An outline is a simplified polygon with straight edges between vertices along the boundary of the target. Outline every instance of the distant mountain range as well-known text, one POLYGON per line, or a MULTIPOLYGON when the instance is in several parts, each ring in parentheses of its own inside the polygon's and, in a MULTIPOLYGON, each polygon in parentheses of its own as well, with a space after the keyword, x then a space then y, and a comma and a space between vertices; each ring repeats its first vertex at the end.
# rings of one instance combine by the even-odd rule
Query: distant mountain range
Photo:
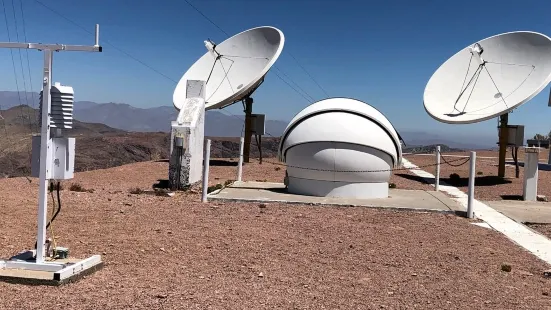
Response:
MULTIPOLYGON (((99 103, 87 101, 79 101, 74 104, 74 116, 76 120, 88 123, 101 123, 113 128, 134 132, 170 132, 170 122, 176 119, 177 111, 171 106, 163 106, 148 108, 137 108, 125 103, 99 103)), ((399 131, 408 146, 419 146, 439 144, 445 144, 452 148, 469 149, 487 149, 495 147, 495 139, 476 137, 471 137, 467 140, 455 137, 445 137, 420 131, 399 131)), ((241 135, 244 119, 244 115, 227 115, 218 111, 207 111, 205 136, 228 137, 237 137, 241 135)), ((22 104, 27 104, 27 99, 30 106, 38 108, 38 93, 30 93, 7 91, 0 91, 0 110, 5 110, 20 105, 20 97, 22 104)), ((276 137, 282 134, 288 122, 277 120, 266 120, 266 132, 276 137)))

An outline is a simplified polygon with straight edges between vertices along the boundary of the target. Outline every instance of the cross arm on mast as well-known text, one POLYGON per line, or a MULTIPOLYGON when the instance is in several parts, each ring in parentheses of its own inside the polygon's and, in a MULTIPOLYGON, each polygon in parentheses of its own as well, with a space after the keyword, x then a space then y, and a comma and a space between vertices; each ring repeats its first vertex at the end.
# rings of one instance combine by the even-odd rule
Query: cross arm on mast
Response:
POLYGON ((30 49, 41 50, 61 51, 98 52, 102 52, 102 46, 99 45, 99 24, 96 24, 95 33, 95 44, 91 46, 85 45, 77 45, 55 44, 29 43, 9 42, 0 42, 0 48, 30 49))

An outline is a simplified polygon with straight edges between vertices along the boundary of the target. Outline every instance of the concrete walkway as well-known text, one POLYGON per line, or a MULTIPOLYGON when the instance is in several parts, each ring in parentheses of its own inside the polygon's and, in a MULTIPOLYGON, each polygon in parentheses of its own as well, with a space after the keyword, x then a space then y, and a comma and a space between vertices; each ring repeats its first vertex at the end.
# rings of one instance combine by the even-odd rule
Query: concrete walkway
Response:
POLYGON ((452 213, 463 210, 461 206, 443 193, 432 191, 389 189, 389 198, 373 199, 360 199, 338 198, 306 196, 287 193, 284 184, 280 183, 258 182, 235 182, 230 186, 218 191, 215 191, 207 196, 209 200, 241 201, 246 202, 273 202, 318 205, 351 206, 359 206, 408 210, 424 211, 447 212, 452 213))

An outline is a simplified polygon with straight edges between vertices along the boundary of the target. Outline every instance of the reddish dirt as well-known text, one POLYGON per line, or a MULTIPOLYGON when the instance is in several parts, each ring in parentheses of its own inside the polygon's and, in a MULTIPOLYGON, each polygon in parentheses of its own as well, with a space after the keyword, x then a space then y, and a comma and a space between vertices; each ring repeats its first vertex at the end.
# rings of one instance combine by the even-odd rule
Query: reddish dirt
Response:
MULTIPOLYGON (((174 197, 159 197, 146 193, 138 195, 128 193, 129 188, 151 189, 153 184, 167 175, 167 163, 146 162, 102 170, 78 173, 75 179, 67 183, 62 193, 63 210, 53 224, 58 244, 69 247, 73 258, 101 253, 106 264, 103 269, 75 283, 60 287, 37 287, 0 283, 0 309, 42 309, 46 308, 91 309, 336 309, 550 309, 551 280, 541 275, 549 267, 497 232, 473 225, 467 219, 445 214, 402 212, 364 208, 322 207, 270 204, 263 208, 256 204, 210 202, 202 205, 198 193, 180 193, 174 197), (94 192, 75 192, 68 190, 71 183, 78 183, 94 192), (512 272, 500 271, 503 263, 511 264, 512 272)), ((0 257, 8 257, 33 245, 36 227, 37 179, 14 178, 0 180, 0 228, 0 257)), ((245 179, 279 180, 283 172, 270 165, 248 164, 244 171, 245 179)), ((234 176, 235 170, 227 166, 211 168, 211 184, 234 176)))

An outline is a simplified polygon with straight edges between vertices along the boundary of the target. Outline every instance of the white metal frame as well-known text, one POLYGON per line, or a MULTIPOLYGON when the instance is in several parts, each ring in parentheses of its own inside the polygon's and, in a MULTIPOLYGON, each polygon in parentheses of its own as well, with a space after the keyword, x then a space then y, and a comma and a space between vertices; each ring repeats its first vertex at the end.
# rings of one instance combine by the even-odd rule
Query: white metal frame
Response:
POLYGON ((102 48, 99 44, 99 25, 96 23, 95 34, 95 44, 92 46, 76 45, 54 44, 27 43, 7 42, 0 42, 0 48, 31 49, 39 50, 44 52, 43 82, 41 139, 40 160, 39 192, 38 223, 36 262, 22 261, 0 261, 0 267, 5 268, 9 268, 26 269, 44 271, 54 271, 64 270, 65 265, 45 262, 45 247, 47 215, 47 201, 48 179, 47 179, 49 163, 52 155, 50 151, 51 147, 50 124, 51 100, 52 70, 53 52, 65 51, 94 52, 102 52, 102 48))

